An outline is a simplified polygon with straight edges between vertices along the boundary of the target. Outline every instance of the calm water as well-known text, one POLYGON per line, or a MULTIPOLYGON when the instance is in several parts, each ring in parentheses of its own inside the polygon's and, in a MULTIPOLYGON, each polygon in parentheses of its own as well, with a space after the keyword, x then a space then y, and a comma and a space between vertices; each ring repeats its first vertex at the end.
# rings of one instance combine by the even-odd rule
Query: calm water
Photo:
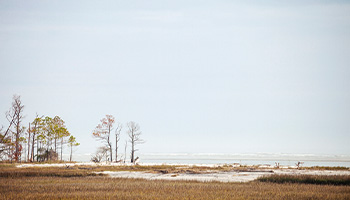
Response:
MULTIPOLYGON (((204 154, 199 153, 195 154, 189 153, 140 153, 136 155, 140 157, 140 163, 172 164, 235 164, 235 163, 243 165, 270 165, 274 166, 277 161, 280 165, 289 166, 294 166, 298 162, 304 162, 303 166, 327 166, 336 167, 334 166, 350 167, 350 155, 326 155, 304 154, 276 154, 270 153, 236 154, 214 154, 216 153, 208 154, 204 154)), ((82 162, 90 161, 91 155, 87 154, 83 155, 73 155, 74 160, 82 162)), ((129 159, 129 154, 127 157, 127 162, 129 159)))
POLYGON ((346 155, 324 155, 302 154, 268 154, 259 153, 255 154, 141 154, 140 156, 141 162, 146 163, 157 163, 180 164, 232 164, 237 163, 243 165, 270 165, 274 166, 276 162, 281 165, 290 166, 294 166, 298 162, 304 162, 303 166, 335 166, 350 167, 350 156, 346 155))

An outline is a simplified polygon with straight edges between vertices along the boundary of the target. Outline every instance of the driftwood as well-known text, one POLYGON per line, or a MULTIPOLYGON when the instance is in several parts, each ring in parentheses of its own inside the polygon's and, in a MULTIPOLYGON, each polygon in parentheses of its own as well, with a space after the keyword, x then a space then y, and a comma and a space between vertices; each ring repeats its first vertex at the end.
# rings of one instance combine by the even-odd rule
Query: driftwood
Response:
POLYGON ((278 168, 280 167, 280 163, 276 162, 275 163, 275 167, 278 168))
POLYGON ((303 162, 298 161, 298 163, 296 163, 297 169, 300 169, 301 165, 305 163, 303 162))
POLYGON ((156 170, 159 172, 163 174, 168 174, 169 173, 168 170, 156 170))

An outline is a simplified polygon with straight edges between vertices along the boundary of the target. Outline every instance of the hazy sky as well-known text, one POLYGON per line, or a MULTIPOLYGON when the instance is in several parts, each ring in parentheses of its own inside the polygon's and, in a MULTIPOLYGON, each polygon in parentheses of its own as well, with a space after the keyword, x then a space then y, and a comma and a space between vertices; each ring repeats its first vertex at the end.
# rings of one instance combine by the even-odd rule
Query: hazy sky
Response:
MULTIPOLYGON (((8 126, 5 115, 11 104, 13 94, 20 94, 25 107, 25 124, 34 119, 35 114, 52 116, 59 115, 66 123, 68 128, 81 144, 77 153, 93 153, 100 143, 92 138, 92 130, 106 114, 113 114, 118 122, 125 123, 132 120, 140 124, 146 144, 140 145, 140 152, 211 152, 234 153, 262 152, 350 154, 350 1, 238 1, 220 0, 214 1, 162 0, 102 1, 32 1, 0 0, 0 125, 8 126)), ((126 140, 124 127, 122 143, 126 140)))

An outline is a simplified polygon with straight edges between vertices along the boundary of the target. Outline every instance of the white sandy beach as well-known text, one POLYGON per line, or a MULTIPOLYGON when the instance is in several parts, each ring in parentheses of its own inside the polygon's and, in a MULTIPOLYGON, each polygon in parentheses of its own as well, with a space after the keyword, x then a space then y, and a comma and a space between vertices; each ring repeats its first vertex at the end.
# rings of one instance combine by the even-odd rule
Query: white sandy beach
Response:
POLYGON ((247 172, 229 171, 231 172, 214 172, 216 171, 201 174, 181 173, 175 174, 171 173, 167 174, 161 174, 157 173, 157 174, 142 172, 120 171, 119 172, 107 171, 103 172, 103 174, 107 174, 112 177, 119 178, 138 178, 150 180, 190 180, 207 182, 208 181, 231 182, 247 182, 255 180, 260 177, 263 176, 275 174, 306 175, 350 175, 350 171, 328 170, 309 170, 287 169, 277 169, 275 170, 266 170, 247 172))
POLYGON ((110 171, 106 171, 102 174, 107 174, 112 177, 117 178, 138 178, 150 180, 188 180, 208 182, 208 181, 231 182, 245 182, 252 181, 256 179, 261 176, 273 174, 269 172, 240 172, 242 173, 234 172, 216 172, 201 174, 197 174, 183 173, 175 174, 171 173, 167 174, 161 174, 157 173, 157 174, 152 173, 140 172, 121 171, 115 172, 110 171))

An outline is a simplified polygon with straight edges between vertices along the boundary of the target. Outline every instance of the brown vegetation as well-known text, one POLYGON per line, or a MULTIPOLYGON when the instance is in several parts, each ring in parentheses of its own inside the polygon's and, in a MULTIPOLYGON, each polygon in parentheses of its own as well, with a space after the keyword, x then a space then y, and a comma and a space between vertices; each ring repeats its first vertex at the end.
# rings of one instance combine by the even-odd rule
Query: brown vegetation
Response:
POLYGON ((262 182, 284 183, 299 183, 310 184, 329 185, 345 185, 350 186, 350 176, 348 175, 281 175, 275 174, 270 176, 260 177, 258 180, 262 182))
POLYGON ((281 184, 254 182, 244 184, 242 183, 219 183, 213 182, 205 183, 201 182, 175 181, 151 181, 135 179, 118 179, 103 177, 73 177, 69 178, 59 177, 20 177, 16 178, 0 178, 0 193, 3 199, 346 199, 350 198, 350 188, 347 186, 330 186, 299 184, 281 184))
MULTIPOLYGON (((147 171, 157 173, 169 173, 178 170, 183 170, 184 172, 199 173, 205 172, 209 168, 203 167, 165 166, 99 166, 49 167, 17 168, 12 164, 0 164, 0 195, 2 199, 350 199, 350 186, 320 185, 292 183, 277 184, 273 183, 256 181, 248 183, 230 183, 208 182, 182 181, 150 181, 138 179, 130 179, 110 178, 106 176, 96 176, 95 172, 109 170, 115 171, 122 170, 147 171)), ((224 168, 217 168, 217 170, 228 170, 224 168)))
POLYGON ((34 177, 77 177, 94 176, 101 175, 91 171, 91 168, 75 167, 46 167, 40 168, 36 167, 32 168, 16 168, 11 166, 13 165, 2 165, 2 167, 0 167, 0 178, 5 178, 3 177, 12 178, 34 177))
POLYGON ((314 166, 310 167, 302 167, 299 169, 304 170, 350 170, 350 168, 348 167, 337 166, 337 167, 321 166, 314 166))

